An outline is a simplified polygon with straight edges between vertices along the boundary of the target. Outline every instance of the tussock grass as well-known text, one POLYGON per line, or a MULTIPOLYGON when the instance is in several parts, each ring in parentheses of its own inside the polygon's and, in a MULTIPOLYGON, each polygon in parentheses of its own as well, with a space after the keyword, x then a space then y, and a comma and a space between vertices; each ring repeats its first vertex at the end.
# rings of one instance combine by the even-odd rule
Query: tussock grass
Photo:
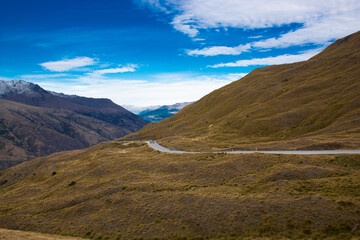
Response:
POLYGON ((14 229, 75 236, 94 239, 251 239, 300 239, 345 239, 360 237, 359 225, 360 221, 360 156, 294 156, 251 154, 243 155, 221 154, 168 154, 155 151, 143 143, 112 142, 100 144, 88 149, 54 154, 48 157, 38 158, 0 172, 0 227, 14 229), (69 187, 72 181, 77 182, 69 187))
POLYGON ((81 238, 70 237, 54 235, 44 234, 32 232, 14 230, 2 229, 0 229, 0 239, 5 240, 81 240, 81 238))

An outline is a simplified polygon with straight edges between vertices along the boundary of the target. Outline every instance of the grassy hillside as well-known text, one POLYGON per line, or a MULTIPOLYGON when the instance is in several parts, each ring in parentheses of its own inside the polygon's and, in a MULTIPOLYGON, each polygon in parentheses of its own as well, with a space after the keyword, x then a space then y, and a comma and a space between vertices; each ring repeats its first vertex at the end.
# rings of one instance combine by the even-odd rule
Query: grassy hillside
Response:
POLYGON ((51 235, 32 232, 20 231, 4 229, 0 229, 0 239, 3 240, 81 240, 81 238, 77 238, 61 236, 51 235))
POLYGON ((360 156, 287 156, 254 154, 242 155, 220 154, 169 154, 157 152, 140 142, 114 142, 101 144, 87 149, 59 153, 29 161, 0 172, 0 227, 4 228, 76 236, 95 239, 148 238, 184 239, 258 237, 270 237, 277 240, 282 237, 319 239, 326 237, 333 239, 348 239, 352 237, 360 237, 360 197, 359 193, 360 177, 360 156))
POLYGON ((256 69, 245 77, 211 93, 195 103, 188 106, 174 116, 159 123, 150 124, 137 133, 130 135, 126 139, 159 139, 162 144, 172 148, 192 150, 237 148, 242 149, 252 149, 256 146, 263 149, 325 149, 360 148, 360 31, 345 38, 336 41, 321 53, 307 61, 291 64, 272 66, 256 69))

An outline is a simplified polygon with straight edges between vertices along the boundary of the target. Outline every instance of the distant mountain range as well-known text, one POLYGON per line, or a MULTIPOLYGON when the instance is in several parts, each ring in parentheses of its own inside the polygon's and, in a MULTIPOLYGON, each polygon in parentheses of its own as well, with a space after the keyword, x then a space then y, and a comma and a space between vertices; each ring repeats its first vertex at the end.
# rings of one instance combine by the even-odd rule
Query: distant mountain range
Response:
POLYGON ((167 105, 155 107, 150 107, 147 109, 145 109, 138 113, 138 115, 147 120, 151 122, 157 122, 170 117, 174 115, 180 111, 181 109, 194 102, 186 102, 182 103, 177 103, 173 105, 167 105))
POLYGON ((319 54, 306 61, 291 64, 277 65, 256 69, 241 79, 212 92, 195 103, 190 105, 175 115, 158 123, 150 124, 137 133, 127 137, 127 139, 157 139, 165 146, 176 149, 193 150, 226 149, 230 148, 245 149, 254 149, 258 147, 265 149, 346 149, 360 148, 360 31, 351 35, 336 41, 319 54))
POLYGON ((139 130, 149 122, 130 112, 108 99, 98 99, 81 97, 73 95, 67 95, 44 90, 38 85, 32 83, 19 80, 7 81, 0 80, 0 169, 8 167, 15 164, 35 157, 47 155, 55 152, 83 148, 105 141, 112 140, 139 130))
POLYGON ((140 116, 148 121, 153 122, 157 122, 170 117, 174 115, 182 109, 190 104, 194 103, 192 102, 184 102, 182 103, 178 103, 171 105, 159 105, 153 106, 141 107, 130 105, 126 105, 123 107, 127 109, 127 110, 140 116))

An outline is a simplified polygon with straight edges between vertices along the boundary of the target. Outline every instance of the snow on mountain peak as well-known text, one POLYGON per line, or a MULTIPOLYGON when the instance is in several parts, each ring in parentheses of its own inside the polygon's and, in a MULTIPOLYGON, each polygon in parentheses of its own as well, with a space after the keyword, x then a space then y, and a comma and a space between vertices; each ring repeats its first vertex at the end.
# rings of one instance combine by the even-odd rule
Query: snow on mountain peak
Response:
POLYGON ((75 95, 68 95, 51 91, 47 91, 41 88, 39 85, 21 80, 0 80, 0 96, 3 95, 7 95, 13 93, 24 95, 33 96, 38 95, 40 91, 41 92, 43 91, 55 96, 65 98, 73 98, 77 96, 75 95))
POLYGON ((30 94, 34 93, 34 88, 36 85, 32 83, 21 80, 9 80, 11 81, 0 80, 0 95, 4 95, 13 92, 20 94, 30 94))
POLYGON ((79 96, 76 95, 69 95, 62 93, 60 93, 52 91, 49 91, 47 92, 54 96, 65 98, 75 98, 79 96))

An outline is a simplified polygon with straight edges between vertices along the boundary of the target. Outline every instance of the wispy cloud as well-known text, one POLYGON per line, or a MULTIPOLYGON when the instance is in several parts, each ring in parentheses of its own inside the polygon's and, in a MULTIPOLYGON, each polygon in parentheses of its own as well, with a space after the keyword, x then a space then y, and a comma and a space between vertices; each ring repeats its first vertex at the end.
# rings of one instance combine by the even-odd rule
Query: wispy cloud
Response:
POLYGON ((291 63, 308 60, 308 59, 312 57, 321 51, 323 49, 316 49, 314 50, 310 50, 299 54, 295 54, 291 55, 289 54, 281 55, 273 57, 259 58, 241 60, 234 62, 222 63, 210 66, 208 66, 213 68, 228 67, 243 67, 259 65, 275 65, 280 64, 291 63))
MULTIPOLYGON (((216 0, 163 0, 151 5, 152 7, 157 9, 166 8, 166 13, 170 13, 173 18, 170 22, 174 28, 192 37, 196 37, 202 29, 236 28, 249 29, 256 29, 276 27, 293 23, 302 24, 301 28, 294 31, 287 32, 276 38, 265 39, 252 46, 261 48, 282 47, 309 43, 322 44, 347 35, 360 29, 360 1, 356 0, 306 0, 300 1, 278 0, 262 0, 258 1, 236 0, 224 0, 220 1, 216 0)), ((225 46, 222 48, 225 52, 233 52, 225 46)), ((142 0, 143 3, 147 2, 151 4, 152 0, 142 0)))
POLYGON ((191 37, 195 37, 199 32, 193 23, 195 23, 193 20, 185 15, 179 15, 175 17, 171 23, 175 29, 188 35, 191 37))
POLYGON ((116 68, 103 69, 94 71, 88 74, 95 76, 98 76, 111 73, 120 73, 131 72, 135 72, 138 67, 136 64, 129 64, 126 66, 124 66, 116 68))
POLYGON ((39 64, 43 67, 43 68, 53 72, 64 72, 76 69, 77 68, 91 65, 95 65, 97 62, 94 58, 84 57, 75 57, 77 58, 70 59, 66 59, 58 61, 52 61, 39 64))
POLYGON ((166 6, 159 1, 161 0, 133 0, 138 4, 140 4, 145 6, 149 6, 155 10, 164 12, 169 13, 170 13, 166 6))
POLYGON ((251 47, 251 45, 250 44, 246 44, 244 45, 240 45, 235 47, 217 46, 200 49, 191 50, 187 50, 186 53, 191 56, 200 56, 198 55, 207 56, 226 55, 238 55, 244 52, 248 52, 251 47))
POLYGON ((327 45, 333 40, 343 37, 359 30, 360 28, 360 5, 357 11, 345 12, 341 14, 333 16, 327 16, 315 22, 306 23, 303 28, 283 34, 276 38, 271 38, 256 42, 251 45, 256 48, 285 48, 291 46, 307 44, 322 44, 327 45))

